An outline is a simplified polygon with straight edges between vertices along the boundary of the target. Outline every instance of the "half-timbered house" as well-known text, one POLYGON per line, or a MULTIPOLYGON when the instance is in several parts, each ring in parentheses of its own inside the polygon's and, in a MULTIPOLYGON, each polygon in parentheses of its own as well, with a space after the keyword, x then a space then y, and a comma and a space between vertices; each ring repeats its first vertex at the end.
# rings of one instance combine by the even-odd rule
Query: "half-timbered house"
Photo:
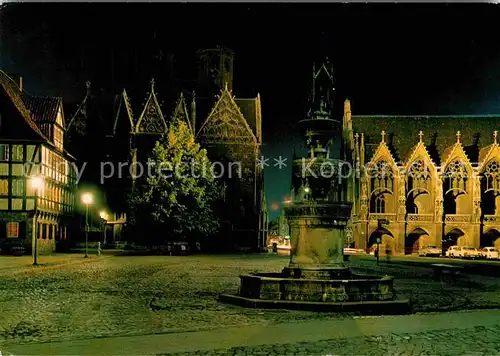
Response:
POLYGON ((57 242, 67 240, 74 210, 76 177, 71 163, 75 160, 64 148, 64 115, 62 99, 58 98, 32 96, 22 90, 22 83, 17 82, 0 70, 0 240, 19 239, 30 249, 36 236, 40 252, 55 250, 57 242), (31 177, 39 175, 42 185, 37 193, 31 183, 31 177))

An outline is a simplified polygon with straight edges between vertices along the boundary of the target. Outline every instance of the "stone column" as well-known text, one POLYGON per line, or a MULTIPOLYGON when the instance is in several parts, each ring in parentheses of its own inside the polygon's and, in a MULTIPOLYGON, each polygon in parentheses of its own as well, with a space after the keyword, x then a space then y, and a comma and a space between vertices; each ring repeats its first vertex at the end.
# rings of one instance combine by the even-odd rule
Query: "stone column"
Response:
POLYGON ((300 278, 329 279, 343 277, 348 275, 348 269, 345 265, 343 252, 345 236, 345 228, 350 215, 351 203, 339 203, 319 204, 312 202, 307 202, 302 204, 296 204, 287 210, 287 216, 290 224, 292 249, 289 266, 282 271, 286 277, 300 278))
POLYGON ((480 178, 476 172, 475 173, 473 179, 473 203, 472 201, 473 206, 472 213, 472 222, 478 224, 480 223, 481 219, 482 212, 481 211, 481 189, 480 178))

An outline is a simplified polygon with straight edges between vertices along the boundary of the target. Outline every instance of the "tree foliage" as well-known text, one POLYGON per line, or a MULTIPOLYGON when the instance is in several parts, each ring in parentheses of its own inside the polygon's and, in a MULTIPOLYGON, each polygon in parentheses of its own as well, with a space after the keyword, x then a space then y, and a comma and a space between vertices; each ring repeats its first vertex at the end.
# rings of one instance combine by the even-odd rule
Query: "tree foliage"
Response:
POLYGON ((216 232, 220 226, 212 206, 220 196, 220 187, 214 176, 206 151, 197 144, 191 131, 183 121, 176 121, 171 124, 167 133, 156 143, 148 164, 148 176, 137 180, 136 186, 129 198, 129 223, 131 227, 131 232, 136 241, 142 244, 155 244, 162 243, 166 240, 184 240, 199 235, 207 236, 216 232))

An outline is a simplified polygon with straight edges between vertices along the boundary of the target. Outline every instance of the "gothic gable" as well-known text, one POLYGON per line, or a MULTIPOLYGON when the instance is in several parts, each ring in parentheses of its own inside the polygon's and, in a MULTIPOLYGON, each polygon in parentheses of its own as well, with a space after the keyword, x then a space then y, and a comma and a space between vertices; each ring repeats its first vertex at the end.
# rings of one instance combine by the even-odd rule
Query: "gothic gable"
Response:
POLYGON ((253 144, 257 143, 257 139, 248 124, 230 92, 226 87, 222 92, 217 102, 206 120, 198 132, 196 137, 201 137, 205 143, 242 143, 253 144))
POLYGON ((493 159, 500 157, 500 146, 496 143, 491 145, 491 147, 489 147, 488 151, 484 156, 479 163, 479 167, 481 168, 485 166, 493 159))
POLYGON ((194 135, 194 130, 193 130, 189 116, 185 99, 183 94, 181 93, 180 97, 177 103, 173 113, 172 116, 172 121, 184 121, 188 126, 193 133, 194 135))
POLYGON ((411 170, 416 163, 422 161, 422 163, 428 165, 429 170, 434 174, 436 173, 436 167, 435 163, 432 159, 422 138, 423 134, 420 130, 419 136, 420 140, 411 151, 406 161, 405 167, 405 171, 408 172, 411 170))
POLYGON ((161 110, 154 91, 154 81, 152 81, 151 89, 150 93, 143 110, 138 120, 135 130, 137 134, 164 134, 167 130, 167 125, 161 110))
POLYGON ((381 160, 387 161, 391 166, 391 168, 395 171, 397 171, 397 165, 395 160, 390 150, 385 141, 385 134, 386 133, 382 132, 382 140, 379 145, 370 161, 371 163, 375 163, 381 160))
POLYGON ((443 155, 442 166, 444 170, 453 162, 461 161, 466 164, 466 168, 469 172, 472 170, 472 166, 460 140, 460 132, 457 132, 457 142, 446 150, 443 155))
POLYGON ((493 157, 500 157, 500 147, 498 143, 498 131, 494 131, 493 135, 494 139, 493 143, 485 147, 480 150, 479 155, 478 164, 480 168, 484 167, 493 157))
POLYGON ((117 134, 120 131, 122 131, 121 128, 128 133, 132 132, 134 129, 134 119, 133 121, 132 111, 129 99, 125 89, 121 94, 114 122, 113 129, 113 134, 117 134))

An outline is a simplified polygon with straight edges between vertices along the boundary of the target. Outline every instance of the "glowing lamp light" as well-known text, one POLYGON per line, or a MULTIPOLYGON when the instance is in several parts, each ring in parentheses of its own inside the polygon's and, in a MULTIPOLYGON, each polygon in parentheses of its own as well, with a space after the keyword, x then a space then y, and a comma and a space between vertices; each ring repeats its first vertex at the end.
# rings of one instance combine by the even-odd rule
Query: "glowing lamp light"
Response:
POLYGON ((36 190, 38 190, 42 189, 43 185, 43 178, 39 176, 35 176, 31 178, 31 187, 36 190))
POLYGON ((307 187, 304 189, 305 193, 309 193, 311 191, 309 187, 307 187))
POLYGON ((100 217, 104 220, 107 220, 108 216, 108 215, 105 211, 101 211, 100 213, 100 217))
POLYGON ((82 196, 82 201, 85 205, 89 205, 93 203, 93 195, 90 193, 84 193, 82 196))

